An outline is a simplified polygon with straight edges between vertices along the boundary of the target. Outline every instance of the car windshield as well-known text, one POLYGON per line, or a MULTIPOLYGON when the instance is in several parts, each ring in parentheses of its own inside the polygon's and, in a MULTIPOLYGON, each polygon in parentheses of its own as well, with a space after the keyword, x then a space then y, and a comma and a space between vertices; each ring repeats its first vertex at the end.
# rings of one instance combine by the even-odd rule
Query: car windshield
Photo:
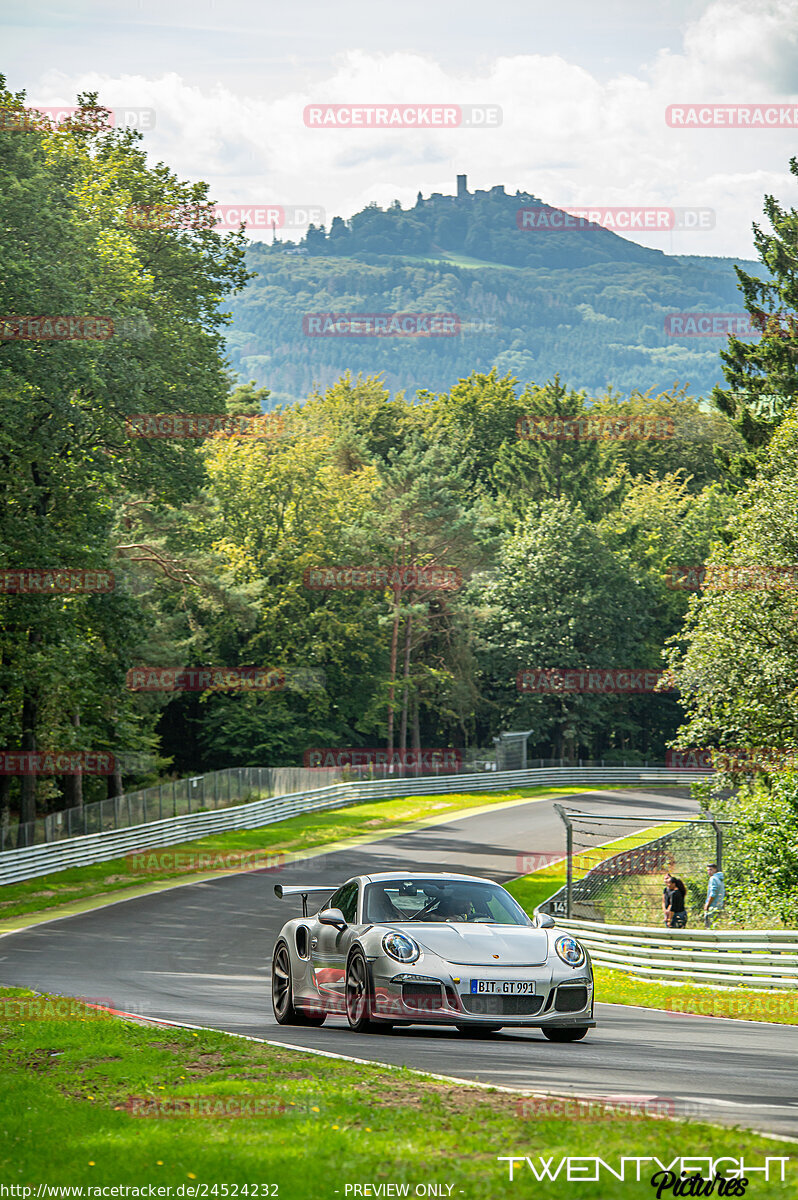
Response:
POLYGON ((533 923, 511 896, 500 886, 487 882, 435 879, 409 879, 370 883, 366 886, 364 898, 364 918, 366 922, 379 923, 414 922, 463 922, 529 926, 533 923))

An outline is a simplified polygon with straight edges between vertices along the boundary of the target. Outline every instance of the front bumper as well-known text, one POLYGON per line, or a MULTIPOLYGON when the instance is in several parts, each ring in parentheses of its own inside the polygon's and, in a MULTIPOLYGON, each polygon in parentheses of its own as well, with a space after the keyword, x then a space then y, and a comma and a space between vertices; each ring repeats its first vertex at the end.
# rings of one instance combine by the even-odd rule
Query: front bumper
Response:
POLYGON ((576 969, 565 967, 560 971, 548 963, 538 968, 497 968, 478 966, 458 966, 459 974, 444 972, 426 974, 411 967, 400 969, 399 964, 376 963, 372 964, 374 1007, 373 1018, 398 1023, 417 1023, 471 1025, 497 1024, 520 1027, 568 1026, 593 1027, 593 978, 589 962, 576 969), (536 987, 533 995, 472 994, 471 980, 530 980, 536 987))

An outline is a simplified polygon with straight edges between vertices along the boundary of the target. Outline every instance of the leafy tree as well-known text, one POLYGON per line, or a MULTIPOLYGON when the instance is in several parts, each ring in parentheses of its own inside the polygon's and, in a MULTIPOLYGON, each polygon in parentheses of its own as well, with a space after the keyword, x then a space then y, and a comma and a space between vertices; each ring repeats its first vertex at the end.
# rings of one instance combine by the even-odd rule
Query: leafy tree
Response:
MULTIPOLYGON (((67 567, 115 569, 115 497, 120 494, 179 504, 195 491, 203 475, 193 446, 130 438, 124 417, 143 411, 210 411, 222 409, 227 388, 219 330, 225 319, 218 306, 221 292, 244 283, 241 235, 222 239, 203 222, 183 229, 155 229, 133 224, 126 217, 135 205, 159 203, 171 206, 205 201, 203 185, 183 185, 162 166, 149 168, 135 132, 103 130, 104 111, 91 94, 79 98, 80 112, 66 131, 29 130, 0 138, 0 251, 8 268, 0 285, 0 310, 3 314, 99 317, 115 322, 111 338, 86 340, 3 340, 0 350, 0 457, 4 506, 0 522, 0 554, 4 567, 67 567)), ((145 615, 122 589, 107 596, 2 597, 4 624, 0 656, 10 682, 10 699, 3 709, 5 745, 23 748, 121 749, 148 746, 150 733, 120 683, 125 658, 138 638, 145 615)), ((36 778, 22 778, 20 804, 22 822, 36 816, 36 778)), ((0 81, 0 103, 8 111, 22 111, 24 96, 11 94, 0 81)), ((39 789, 51 797, 49 782, 39 789)))
MULTIPOLYGON (((727 455, 726 460, 738 476, 751 478, 759 455, 794 404, 798 389, 797 355, 798 347, 798 275, 795 264, 798 247, 798 211, 793 208, 787 210, 768 194, 763 205, 772 230, 770 234, 754 223, 754 242, 765 271, 764 277, 755 276, 735 266, 745 307, 762 336, 751 342, 730 336, 727 349, 721 352, 726 386, 713 389, 713 402, 740 433, 748 450, 727 455)), ((798 179, 798 158, 790 159, 790 173, 798 179)))
POLYGON ((538 517, 531 516, 503 541, 494 574, 482 581, 477 601, 482 609, 480 660, 485 693, 511 728, 532 730, 531 745, 553 747, 555 757, 571 756, 579 748, 593 757, 614 714, 619 717, 628 701, 587 694, 519 694, 515 686, 518 671, 542 667, 650 666, 642 660, 645 630, 644 592, 624 561, 604 544, 578 504, 563 497, 542 502, 538 517))
POLYGON ((516 517, 524 516, 531 504, 566 498, 580 505, 589 516, 596 516, 600 508, 600 491, 599 484, 600 456, 597 442, 567 433, 566 422, 575 424, 587 418, 589 412, 583 392, 571 391, 556 377, 543 387, 532 385, 523 392, 520 405, 524 410, 518 438, 514 443, 504 442, 498 453, 493 475, 504 502, 516 517))
POLYGON ((692 599, 683 632, 673 640, 669 656, 688 716, 679 733, 680 745, 790 749, 798 744, 798 637, 796 630, 798 599, 795 576, 798 546, 798 417, 786 416, 763 456, 760 472, 739 496, 739 512, 731 518, 726 543, 718 543, 705 564, 710 575, 704 591, 692 599))

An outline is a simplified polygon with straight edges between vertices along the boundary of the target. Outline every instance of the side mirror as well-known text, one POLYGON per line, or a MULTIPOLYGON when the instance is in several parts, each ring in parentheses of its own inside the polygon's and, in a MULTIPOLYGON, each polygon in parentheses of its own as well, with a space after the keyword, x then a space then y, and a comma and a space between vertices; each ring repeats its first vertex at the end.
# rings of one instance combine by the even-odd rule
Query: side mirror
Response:
POLYGON ((546 929, 555 927, 555 920, 550 914, 544 913, 537 913, 535 919, 537 928, 546 929))
POLYGON ((326 908, 319 913, 317 918, 320 924, 332 926, 339 929, 346 929, 347 923, 340 909, 338 908, 326 908))

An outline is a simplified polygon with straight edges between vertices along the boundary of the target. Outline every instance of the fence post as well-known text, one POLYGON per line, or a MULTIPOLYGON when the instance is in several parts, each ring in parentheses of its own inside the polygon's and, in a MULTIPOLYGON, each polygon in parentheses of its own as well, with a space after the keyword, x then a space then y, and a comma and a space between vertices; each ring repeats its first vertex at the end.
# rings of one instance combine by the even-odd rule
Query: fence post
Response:
POLYGON ((722 829, 712 814, 710 812, 708 815, 715 832, 715 860, 719 871, 723 869, 723 838, 722 829))
POLYGON ((563 807, 555 803, 553 807, 565 825, 566 833, 566 857, 567 861, 566 872, 566 918, 571 919, 572 899, 572 858, 573 844, 572 825, 563 807))
POLYGON ((158 787, 159 815, 159 819, 163 819, 162 791, 162 785, 159 784, 158 787))
POLYGON ((176 787, 176 780, 173 779, 172 784, 173 811, 173 816, 177 816, 177 810, 176 787))

